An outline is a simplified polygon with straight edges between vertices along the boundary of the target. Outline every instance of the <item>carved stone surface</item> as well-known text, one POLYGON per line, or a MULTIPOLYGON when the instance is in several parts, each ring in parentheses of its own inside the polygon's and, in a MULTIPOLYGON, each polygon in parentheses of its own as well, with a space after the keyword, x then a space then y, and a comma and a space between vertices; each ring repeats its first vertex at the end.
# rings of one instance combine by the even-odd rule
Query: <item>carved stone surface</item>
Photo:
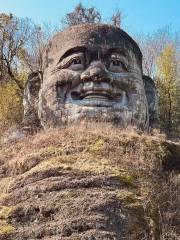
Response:
POLYGON ((36 96, 36 109, 41 124, 43 128, 56 127, 69 123, 81 120, 90 120, 95 119, 115 123, 125 127, 129 125, 134 125, 143 129, 149 128, 149 111, 151 111, 151 101, 148 101, 146 94, 148 92, 145 88, 145 81, 142 76, 142 54, 137 44, 127 33, 120 29, 109 25, 99 24, 84 24, 71 27, 62 32, 58 33, 48 44, 43 60, 43 70, 40 90, 36 96))
POLYGON ((29 74, 27 82, 25 88, 23 101, 24 111, 24 116, 23 123, 25 126, 29 126, 34 125, 35 127, 39 127, 40 125, 40 121, 38 115, 38 111, 39 93, 41 85, 41 77, 39 72, 34 72, 30 74, 29 74))
POLYGON ((149 127, 153 128, 157 128, 159 124, 158 109, 158 96, 154 81, 149 77, 144 75, 143 77, 145 84, 145 90, 148 103, 149 121, 149 127))

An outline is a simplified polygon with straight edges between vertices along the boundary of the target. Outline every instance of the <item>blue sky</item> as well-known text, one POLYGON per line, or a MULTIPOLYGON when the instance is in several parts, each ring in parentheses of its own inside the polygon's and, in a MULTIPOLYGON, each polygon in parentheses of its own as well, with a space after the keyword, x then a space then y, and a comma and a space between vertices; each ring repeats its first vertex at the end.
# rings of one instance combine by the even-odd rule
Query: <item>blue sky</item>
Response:
MULTIPOLYGON (((165 26, 170 24, 174 31, 180 31, 180 0, 113 0, 82 0, 83 5, 88 7, 95 6, 102 14, 104 20, 108 20, 112 14, 114 10, 119 9, 123 12, 124 17, 123 22, 123 29, 131 33, 141 33, 139 32, 150 33, 156 31, 157 29, 165 26)), ((28 17, 33 19, 36 23, 49 22, 56 24, 60 23, 60 19, 67 13, 73 10, 73 9, 79 2, 79 0, 0 0, 0 12, 11 13, 19 17, 28 17)))

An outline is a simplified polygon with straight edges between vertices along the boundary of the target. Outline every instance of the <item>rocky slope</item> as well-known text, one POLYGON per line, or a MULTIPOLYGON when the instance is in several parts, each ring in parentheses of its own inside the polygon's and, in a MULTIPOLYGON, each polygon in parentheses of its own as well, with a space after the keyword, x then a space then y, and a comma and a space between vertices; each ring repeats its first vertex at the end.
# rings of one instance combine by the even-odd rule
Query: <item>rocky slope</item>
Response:
POLYGON ((42 132, 15 142, 1 144, 0 149, 0 240, 24 240, 28 239, 59 240, 118 240, 122 239, 133 240, 150 239, 154 240, 179 239, 178 226, 178 205, 179 183, 178 172, 180 156, 180 145, 167 141, 162 135, 147 135, 130 130, 124 131, 110 126, 99 124, 86 124, 58 130, 53 130, 46 133, 42 132))

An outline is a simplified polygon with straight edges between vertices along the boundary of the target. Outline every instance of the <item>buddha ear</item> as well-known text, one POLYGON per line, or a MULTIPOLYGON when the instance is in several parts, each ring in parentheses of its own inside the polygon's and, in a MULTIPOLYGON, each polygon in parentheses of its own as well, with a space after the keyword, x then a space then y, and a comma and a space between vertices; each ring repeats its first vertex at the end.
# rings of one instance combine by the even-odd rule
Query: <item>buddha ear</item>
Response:
POLYGON ((28 78, 25 86, 23 100, 24 112, 23 125, 25 126, 38 128, 40 125, 40 123, 38 115, 38 108, 39 96, 39 92, 41 88, 42 78, 42 73, 38 71, 37 72, 33 72, 28 75, 28 78))
POLYGON ((39 72, 33 72, 28 75, 28 77, 26 85, 25 90, 28 90, 29 95, 32 97, 37 97, 39 93, 40 87, 41 89, 41 85, 42 79, 41 72, 37 71, 39 72))
POLYGON ((153 79, 145 75, 143 75, 143 79, 145 84, 145 91, 148 104, 149 120, 149 126, 152 128, 157 128, 158 126, 158 96, 156 87, 154 82, 153 79))

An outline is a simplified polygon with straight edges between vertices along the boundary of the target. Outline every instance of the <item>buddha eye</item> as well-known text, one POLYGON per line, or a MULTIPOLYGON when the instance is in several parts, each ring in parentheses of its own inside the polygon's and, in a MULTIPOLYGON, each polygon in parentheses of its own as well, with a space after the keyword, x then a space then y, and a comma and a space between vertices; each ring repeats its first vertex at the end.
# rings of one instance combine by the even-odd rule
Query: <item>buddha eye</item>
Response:
POLYGON ((63 58, 62 60, 61 58, 57 65, 57 69, 69 69, 75 71, 81 71, 85 69, 85 54, 80 52, 81 53, 74 53, 68 56, 63 58))
POLYGON ((72 60, 71 64, 77 65, 75 64, 81 64, 81 59, 80 58, 76 58, 72 60))
POLYGON ((79 71, 84 70, 84 61, 82 57, 76 57, 74 58, 69 61, 69 69, 76 71, 79 71))
POLYGON ((118 60, 112 60, 112 65, 115 66, 120 66, 121 62, 118 60))
POLYGON ((113 72, 126 72, 127 70, 127 69, 124 63, 119 59, 111 59, 109 66, 109 70, 113 72))

